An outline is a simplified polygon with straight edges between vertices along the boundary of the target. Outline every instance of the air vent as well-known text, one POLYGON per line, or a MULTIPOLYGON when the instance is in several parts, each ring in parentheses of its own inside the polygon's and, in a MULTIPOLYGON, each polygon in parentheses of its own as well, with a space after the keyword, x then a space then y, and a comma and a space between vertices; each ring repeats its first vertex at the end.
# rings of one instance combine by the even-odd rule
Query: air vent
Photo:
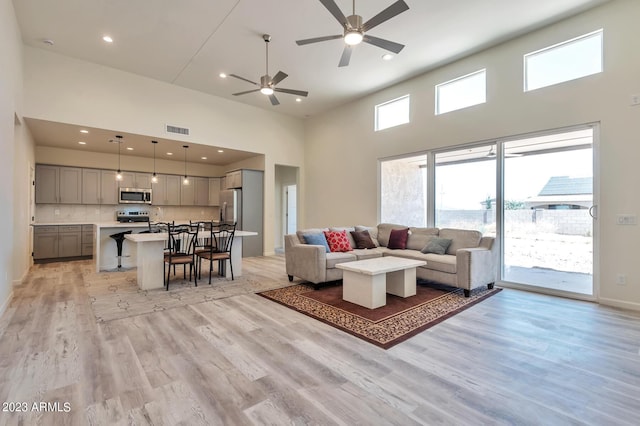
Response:
POLYGON ((170 125, 166 125, 166 132, 168 133, 172 133, 185 135, 189 135, 190 133, 189 129, 170 125))

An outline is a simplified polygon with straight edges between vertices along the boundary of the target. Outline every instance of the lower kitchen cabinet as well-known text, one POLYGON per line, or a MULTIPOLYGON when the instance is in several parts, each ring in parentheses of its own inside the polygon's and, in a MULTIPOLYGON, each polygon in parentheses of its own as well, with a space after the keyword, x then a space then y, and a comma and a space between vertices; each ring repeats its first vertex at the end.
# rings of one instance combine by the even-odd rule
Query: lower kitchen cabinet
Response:
MULTIPOLYGON (((88 225, 54 225, 52 226, 34 226, 34 232, 33 255, 34 260, 62 258, 83 256, 85 252, 83 242, 83 227, 88 225)), ((88 255, 92 255, 93 247, 91 242, 91 251, 88 255)))

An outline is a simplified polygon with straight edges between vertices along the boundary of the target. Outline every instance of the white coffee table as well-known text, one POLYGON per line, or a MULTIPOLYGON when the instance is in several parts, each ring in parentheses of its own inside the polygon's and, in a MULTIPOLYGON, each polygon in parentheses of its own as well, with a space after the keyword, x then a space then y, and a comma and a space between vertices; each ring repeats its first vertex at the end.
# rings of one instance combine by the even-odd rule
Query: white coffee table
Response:
POLYGON ((386 292, 404 298, 416 295, 416 267, 427 265, 425 261, 408 259, 391 256, 337 264, 336 268, 343 269, 343 300, 373 309, 386 305, 386 292))

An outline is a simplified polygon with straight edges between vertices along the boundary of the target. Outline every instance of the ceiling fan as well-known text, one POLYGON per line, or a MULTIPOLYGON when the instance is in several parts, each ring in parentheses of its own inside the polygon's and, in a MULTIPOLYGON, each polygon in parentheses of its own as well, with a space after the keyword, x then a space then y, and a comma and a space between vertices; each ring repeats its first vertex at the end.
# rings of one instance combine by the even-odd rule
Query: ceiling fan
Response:
MULTIPOLYGON (((491 146, 489 151, 485 156, 489 158, 491 158, 496 157, 496 153, 494 149, 494 146, 491 146)), ((504 156, 507 158, 516 157, 520 157, 524 154, 516 153, 507 153, 506 150, 504 156)))
POLYGON ((250 83, 260 87, 257 89, 236 93, 232 95, 237 96, 260 91, 263 94, 269 97, 271 104, 275 106, 280 104, 274 93, 277 92, 295 95, 304 97, 308 96, 308 92, 304 91, 274 87, 288 76, 288 75, 280 70, 273 78, 268 74, 268 45, 271 40, 271 36, 265 33, 262 37, 265 42, 266 52, 266 74, 260 77, 260 83, 257 83, 250 80, 234 74, 230 74, 230 76, 250 83))
POLYGON ((298 45, 302 45, 343 38, 346 45, 344 49, 338 67, 343 67, 349 65, 351 54, 354 46, 363 41, 367 43, 398 54, 404 47, 404 45, 369 35, 366 32, 409 9, 409 6, 402 0, 397 1, 364 23, 362 17, 355 14, 355 0, 353 0, 353 14, 347 17, 342 12, 336 4, 334 0, 319 0, 331 14, 336 18, 343 28, 343 34, 320 37, 295 41, 298 45))

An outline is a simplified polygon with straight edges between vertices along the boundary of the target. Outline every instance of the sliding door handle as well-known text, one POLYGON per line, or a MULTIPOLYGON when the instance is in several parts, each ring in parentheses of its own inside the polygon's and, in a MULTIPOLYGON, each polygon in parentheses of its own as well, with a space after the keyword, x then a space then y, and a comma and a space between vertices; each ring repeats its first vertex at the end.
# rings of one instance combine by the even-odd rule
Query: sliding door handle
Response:
POLYGON ((594 219, 597 219, 597 205, 593 205, 589 208, 588 212, 590 216, 594 219))

